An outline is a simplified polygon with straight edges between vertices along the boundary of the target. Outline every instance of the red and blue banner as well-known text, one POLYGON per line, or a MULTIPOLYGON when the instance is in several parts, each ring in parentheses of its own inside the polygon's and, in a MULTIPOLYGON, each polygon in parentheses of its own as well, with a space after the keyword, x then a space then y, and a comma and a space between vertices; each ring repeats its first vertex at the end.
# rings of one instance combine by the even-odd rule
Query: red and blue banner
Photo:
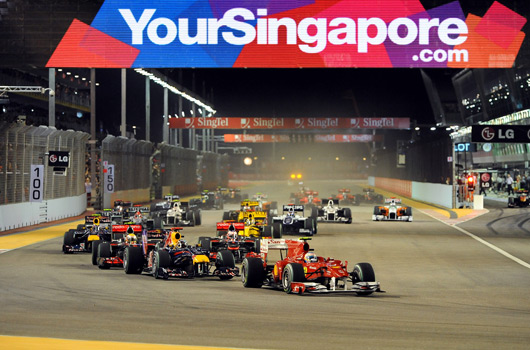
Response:
POLYGON ((139 68, 188 67, 285 67, 395 67, 508 68, 513 66, 525 37, 522 31, 527 19, 495 1, 482 17, 472 14, 465 15, 458 0, 426 11, 419 0, 155 0, 106 0, 90 25, 75 19, 47 63, 47 67, 139 68))

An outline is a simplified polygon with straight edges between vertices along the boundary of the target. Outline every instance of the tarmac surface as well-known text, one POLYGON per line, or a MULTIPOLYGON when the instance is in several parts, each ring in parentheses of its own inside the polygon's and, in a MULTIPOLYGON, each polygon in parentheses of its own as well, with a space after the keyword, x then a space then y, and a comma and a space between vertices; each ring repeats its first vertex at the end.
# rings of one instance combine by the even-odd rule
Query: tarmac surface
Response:
MULTIPOLYGON (((0 266, 0 348, 19 349, 53 349, 126 347, 130 349, 194 349, 217 348, 275 349, 321 348, 334 349, 527 349, 530 342, 530 224, 527 208, 508 209, 502 199, 486 198, 484 210, 459 209, 449 210, 406 199, 402 202, 413 207, 414 222, 372 222, 373 203, 365 203, 352 207, 353 224, 318 224, 319 233, 309 242, 318 255, 349 261, 349 271, 358 262, 371 262, 384 292, 365 297, 350 295, 290 295, 266 288, 245 289, 238 278, 226 281, 210 278, 156 280, 148 275, 126 275, 122 269, 100 270, 91 264, 89 254, 64 255, 61 251, 63 233, 78 222, 67 222, 25 232, 10 232, 0 238, 0 266)), ((215 222, 221 220, 222 210, 202 211, 203 225, 182 230, 186 240, 194 244, 199 236, 215 236, 215 222)), ((258 192, 266 193, 281 206, 297 188, 281 182, 269 183, 251 184, 244 192, 251 194, 258 192)), ((361 192, 362 182, 328 182, 305 183, 326 197, 341 187, 350 187, 353 193, 361 192)), ((237 203, 224 208, 238 208, 237 203)), ((377 191, 387 197, 393 194, 377 191)))

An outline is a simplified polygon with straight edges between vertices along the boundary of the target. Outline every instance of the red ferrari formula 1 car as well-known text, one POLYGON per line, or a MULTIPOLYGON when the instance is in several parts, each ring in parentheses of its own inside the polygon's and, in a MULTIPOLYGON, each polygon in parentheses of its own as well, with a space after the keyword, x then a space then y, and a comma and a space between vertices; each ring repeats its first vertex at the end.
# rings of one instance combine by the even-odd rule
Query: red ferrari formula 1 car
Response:
POLYGON ((315 293, 352 292, 364 296, 380 291, 380 283, 375 280, 375 272, 369 263, 357 263, 351 273, 347 271, 347 262, 318 256, 309 248, 308 237, 298 240, 272 239, 265 239, 261 240, 260 254, 251 253, 243 260, 241 276, 244 287, 251 288, 259 288, 263 285, 278 289, 282 289, 287 293, 294 293, 303 294, 304 292, 315 293), (272 261, 271 254, 275 251, 280 253, 280 260, 272 261))

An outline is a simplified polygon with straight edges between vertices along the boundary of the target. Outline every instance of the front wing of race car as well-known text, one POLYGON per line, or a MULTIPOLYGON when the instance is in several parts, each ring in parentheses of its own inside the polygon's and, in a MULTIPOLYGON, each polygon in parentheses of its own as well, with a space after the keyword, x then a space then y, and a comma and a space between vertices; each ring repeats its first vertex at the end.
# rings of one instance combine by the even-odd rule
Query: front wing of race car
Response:
POLYGON ((357 293, 358 295, 369 294, 376 292, 385 293, 380 288, 380 282, 358 282, 352 285, 348 289, 348 284, 344 284, 344 288, 333 288, 329 289, 325 286, 319 283, 313 282, 291 282, 292 293, 298 294, 302 294, 306 292, 311 293, 319 294, 332 293, 357 293))

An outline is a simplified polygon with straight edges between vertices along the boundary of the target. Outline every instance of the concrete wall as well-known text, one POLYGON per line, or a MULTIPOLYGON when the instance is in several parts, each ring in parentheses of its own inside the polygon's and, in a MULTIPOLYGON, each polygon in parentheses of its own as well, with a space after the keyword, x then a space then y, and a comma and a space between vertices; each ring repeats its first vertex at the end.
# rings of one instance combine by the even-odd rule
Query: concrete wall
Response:
POLYGON ((452 186, 450 185, 433 183, 427 183, 403 180, 375 177, 369 177, 368 180, 369 185, 417 200, 443 206, 448 208, 452 208, 452 186))
POLYGON ((4 205, 0 205, 0 231, 2 231, 38 224, 42 222, 48 222, 70 217, 81 215, 86 211, 86 193, 79 196, 56 199, 45 201, 41 203, 29 202, 4 205))

